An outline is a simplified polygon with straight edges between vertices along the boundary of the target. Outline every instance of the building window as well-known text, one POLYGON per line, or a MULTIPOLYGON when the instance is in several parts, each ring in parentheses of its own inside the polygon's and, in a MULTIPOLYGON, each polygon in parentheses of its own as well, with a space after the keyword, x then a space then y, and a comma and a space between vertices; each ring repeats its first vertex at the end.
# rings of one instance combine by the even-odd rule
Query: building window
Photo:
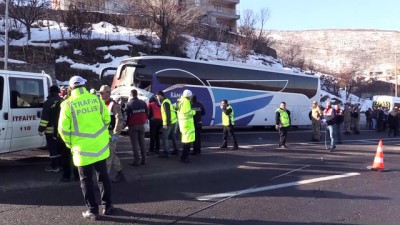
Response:
POLYGON ((214 9, 219 12, 222 12, 222 9, 221 5, 214 5, 214 9))

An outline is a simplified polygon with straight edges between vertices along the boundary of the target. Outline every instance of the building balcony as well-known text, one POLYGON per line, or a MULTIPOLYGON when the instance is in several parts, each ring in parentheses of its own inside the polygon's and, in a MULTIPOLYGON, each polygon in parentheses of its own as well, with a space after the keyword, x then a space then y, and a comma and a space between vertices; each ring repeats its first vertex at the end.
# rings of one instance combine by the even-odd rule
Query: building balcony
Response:
POLYGON ((210 7, 208 13, 210 15, 219 18, 230 19, 239 20, 240 18, 240 16, 235 9, 221 8, 210 7))
POLYGON ((240 0, 213 0, 214 3, 230 4, 239 4, 240 2, 240 0))

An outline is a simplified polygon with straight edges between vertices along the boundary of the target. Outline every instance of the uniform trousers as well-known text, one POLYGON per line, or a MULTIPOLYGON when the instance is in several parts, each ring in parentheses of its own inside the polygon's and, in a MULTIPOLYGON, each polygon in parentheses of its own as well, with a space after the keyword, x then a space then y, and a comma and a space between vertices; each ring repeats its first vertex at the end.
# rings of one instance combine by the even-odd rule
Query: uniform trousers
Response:
POLYGON ((286 144, 286 139, 289 127, 280 127, 279 130, 280 141, 279 142, 279 147, 287 145, 286 144))
POLYGON ((95 193, 93 181, 93 170, 96 171, 97 178, 97 182, 100 190, 101 198, 101 203, 106 209, 112 207, 111 196, 111 184, 107 170, 106 159, 99 161, 89 165, 83 166, 79 166, 78 169, 80 178, 80 182, 82 191, 86 205, 91 213, 98 214, 99 210, 98 205, 95 198, 95 193))
POLYGON ((202 127, 202 123, 195 123, 195 141, 193 143, 193 154, 201 154, 201 135, 202 127))
POLYGON ((60 156, 59 152, 57 148, 57 141, 52 133, 45 133, 46 140, 50 158, 51 162, 51 167, 54 168, 58 168, 60 165, 60 156))
POLYGON ((61 155, 61 163, 63 175, 61 176, 66 179, 70 179, 71 178, 71 174, 72 172, 74 176, 77 180, 79 177, 78 168, 72 164, 72 156, 71 149, 68 148, 62 140, 63 139, 59 138, 57 140, 57 146, 59 151, 61 155))
POLYGON ((111 172, 111 168, 113 167, 116 172, 118 172, 122 171, 123 167, 118 156, 117 157, 116 148, 117 142, 112 142, 111 139, 109 143, 110 149, 110 156, 109 156, 106 161, 108 174, 109 173, 111 172))
POLYGON ((129 130, 128 130, 131 142, 133 152, 134 156, 134 163, 139 163, 139 151, 140 149, 141 160, 142 164, 146 162, 146 158, 145 141, 145 131, 144 124, 137 124, 133 125, 129 125, 129 130))
POLYGON ((233 146, 236 147, 238 146, 237 140, 234 132, 234 127, 233 125, 229 125, 227 126, 223 126, 223 142, 222 146, 226 147, 227 146, 228 134, 233 141, 233 146))

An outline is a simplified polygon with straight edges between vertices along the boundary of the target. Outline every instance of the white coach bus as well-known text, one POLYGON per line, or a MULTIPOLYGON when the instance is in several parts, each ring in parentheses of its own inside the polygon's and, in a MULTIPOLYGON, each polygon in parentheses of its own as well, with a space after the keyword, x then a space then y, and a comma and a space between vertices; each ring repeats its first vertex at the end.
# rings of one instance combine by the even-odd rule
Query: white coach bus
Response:
POLYGON ((235 115, 235 125, 242 126, 271 126, 275 124, 275 111, 282 101, 287 102, 287 107, 291 112, 292 126, 311 125, 308 115, 312 101, 320 102, 320 81, 318 77, 301 73, 297 73, 287 70, 268 69, 267 67, 227 62, 208 62, 182 58, 159 56, 145 56, 130 58, 122 61, 118 67, 112 83, 113 94, 128 97, 131 89, 137 89, 142 97, 149 98, 158 91, 164 91, 165 95, 174 103, 185 89, 189 89, 198 97, 198 101, 205 106, 206 114, 203 118, 203 126, 221 125, 222 121, 220 107, 220 102, 225 99, 232 105, 235 115))

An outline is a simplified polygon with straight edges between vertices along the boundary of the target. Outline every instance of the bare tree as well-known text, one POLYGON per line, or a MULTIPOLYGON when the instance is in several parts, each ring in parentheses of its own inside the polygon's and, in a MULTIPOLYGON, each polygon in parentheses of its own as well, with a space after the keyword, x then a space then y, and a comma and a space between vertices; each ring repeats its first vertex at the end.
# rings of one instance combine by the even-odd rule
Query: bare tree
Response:
POLYGON ((92 28, 91 14, 79 9, 75 7, 71 7, 67 12, 66 17, 65 24, 68 28, 68 31, 79 38, 79 40, 83 40, 83 36, 87 36, 90 37, 92 28))
MULTIPOLYGON (((7 40, 5 38, 5 29, 0 36, 0 40, 4 43, 7 41, 7 44, 10 45, 14 40, 18 40, 24 37, 24 34, 20 31, 22 30, 21 23, 15 23, 15 21, 14 21, 14 25, 12 25, 12 22, 9 18, 9 21, 4 21, 9 23, 8 28, 8 32, 9 32, 7 40)), ((16 19, 12 19, 14 20, 16 19)))
POLYGON ((241 17, 240 24, 239 28, 238 29, 239 34, 247 38, 255 40, 255 32, 256 31, 255 27, 257 19, 257 17, 252 10, 244 10, 241 17))
POLYGON ((259 34, 258 38, 259 40, 263 38, 263 35, 264 27, 267 21, 270 17, 270 13, 268 9, 267 8, 263 8, 260 10, 259 19, 260 27, 259 34))
POLYGON ((301 46, 292 41, 287 45, 286 46, 283 52, 281 57, 286 65, 291 66, 296 66, 296 61, 298 61, 301 57, 302 59, 302 51, 301 46))
POLYGON ((127 9, 133 9, 129 12, 124 11, 129 14, 133 14, 139 19, 144 19, 151 22, 150 26, 154 28, 160 39, 160 45, 161 51, 167 50, 167 45, 175 39, 193 23, 198 23, 200 18, 200 11, 199 7, 189 1, 155 0, 137 0, 128 2, 127 9))
MULTIPOLYGON (((46 14, 45 10, 50 6, 50 5, 49 1, 43 0, 10 0, 9 10, 10 16, 10 17, 14 18, 20 22, 25 26, 27 31, 28 39, 29 41, 31 38, 31 27, 32 25, 36 20, 45 18, 46 14)), ((7 0, 3 0, 4 3, 7 0)))
POLYGON ((339 86, 344 87, 345 89, 346 95, 346 99, 348 99, 350 94, 353 90, 356 85, 355 75, 355 71, 351 68, 344 68, 346 69, 342 69, 342 70, 337 76, 339 79, 339 86))

